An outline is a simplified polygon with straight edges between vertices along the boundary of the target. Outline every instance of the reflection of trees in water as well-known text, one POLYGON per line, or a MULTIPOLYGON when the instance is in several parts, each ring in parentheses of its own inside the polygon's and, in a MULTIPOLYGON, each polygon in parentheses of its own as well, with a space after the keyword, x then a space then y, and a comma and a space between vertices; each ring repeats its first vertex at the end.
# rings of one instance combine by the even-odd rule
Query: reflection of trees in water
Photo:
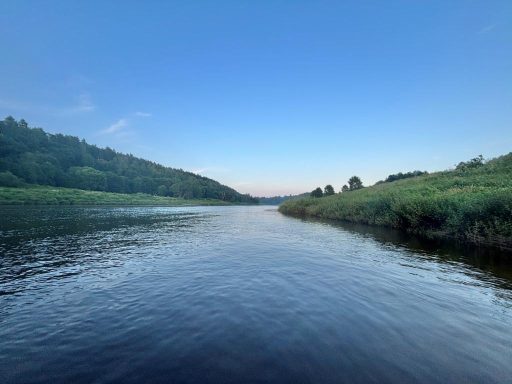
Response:
POLYGON ((466 274, 478 279, 491 282, 496 286, 512 290, 512 252, 489 247, 479 247, 447 240, 432 240, 414 236, 398 230, 382 227, 319 219, 308 218, 302 220, 324 223, 373 239, 383 244, 388 244, 412 251, 411 257, 426 257, 430 260, 442 263, 455 263, 462 264, 466 274), (481 272, 489 273, 490 275, 481 272))

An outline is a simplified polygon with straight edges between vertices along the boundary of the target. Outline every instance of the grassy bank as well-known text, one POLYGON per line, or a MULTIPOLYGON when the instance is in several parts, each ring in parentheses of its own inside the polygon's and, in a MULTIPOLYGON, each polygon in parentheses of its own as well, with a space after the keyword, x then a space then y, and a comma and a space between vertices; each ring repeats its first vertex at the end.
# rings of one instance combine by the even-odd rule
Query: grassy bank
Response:
POLYGON ((428 237, 446 237, 474 243, 490 245, 512 249, 512 154, 494 159, 480 166, 436 173, 377 185, 358 190, 320 198, 307 198, 283 203, 279 208, 280 212, 291 215, 316 217, 397 228, 428 237))
POLYGON ((77 189, 42 186, 29 186, 25 187, 0 187, 0 205, 127 205, 170 206, 214 205, 226 205, 230 204, 220 200, 210 199, 186 199, 156 196, 141 193, 131 194, 126 194, 83 190, 77 189))

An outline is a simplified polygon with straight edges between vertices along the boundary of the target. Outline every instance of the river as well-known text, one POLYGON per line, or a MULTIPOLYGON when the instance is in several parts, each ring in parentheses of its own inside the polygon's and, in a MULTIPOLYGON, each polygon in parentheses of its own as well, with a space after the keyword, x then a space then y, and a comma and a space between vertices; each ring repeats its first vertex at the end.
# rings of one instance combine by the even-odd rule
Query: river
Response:
POLYGON ((470 250, 423 242, 392 231, 303 220, 282 216, 274 207, 257 206, 161 208, 143 207, 0 207, 0 383, 383 383, 512 382, 512 256, 489 250, 470 250))

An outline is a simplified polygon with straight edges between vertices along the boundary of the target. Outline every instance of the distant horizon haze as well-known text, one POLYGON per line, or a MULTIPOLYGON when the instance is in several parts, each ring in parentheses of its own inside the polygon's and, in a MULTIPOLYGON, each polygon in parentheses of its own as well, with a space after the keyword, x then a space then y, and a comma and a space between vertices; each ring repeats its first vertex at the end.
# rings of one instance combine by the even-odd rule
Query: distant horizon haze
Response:
POLYGON ((4 54, 0 63, 0 119, 11 115, 52 133, 61 133, 84 138, 87 142, 209 177, 242 192, 261 197, 304 193, 331 183, 337 192, 355 174, 368 186, 394 173, 418 170, 432 172, 452 168, 456 163, 481 155, 489 159, 512 151, 512 2, 508 1, 354 2, 242 2, 238 1, 198 2, 115 2, 21 1, 5 0, 0 5, 0 41, 4 54))

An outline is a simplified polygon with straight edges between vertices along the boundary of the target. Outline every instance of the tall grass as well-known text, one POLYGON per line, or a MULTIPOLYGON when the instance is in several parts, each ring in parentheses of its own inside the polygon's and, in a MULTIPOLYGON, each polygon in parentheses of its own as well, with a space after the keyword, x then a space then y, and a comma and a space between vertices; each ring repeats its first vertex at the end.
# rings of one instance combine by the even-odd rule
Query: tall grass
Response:
POLYGON ((494 245, 505 248, 512 248, 512 152, 510 154, 494 159, 479 167, 434 173, 389 183, 385 183, 358 190, 321 198, 307 198, 283 203, 279 208, 279 212, 292 215, 309 216, 367 224, 387 226, 430 237, 450 237, 474 243, 494 245))

